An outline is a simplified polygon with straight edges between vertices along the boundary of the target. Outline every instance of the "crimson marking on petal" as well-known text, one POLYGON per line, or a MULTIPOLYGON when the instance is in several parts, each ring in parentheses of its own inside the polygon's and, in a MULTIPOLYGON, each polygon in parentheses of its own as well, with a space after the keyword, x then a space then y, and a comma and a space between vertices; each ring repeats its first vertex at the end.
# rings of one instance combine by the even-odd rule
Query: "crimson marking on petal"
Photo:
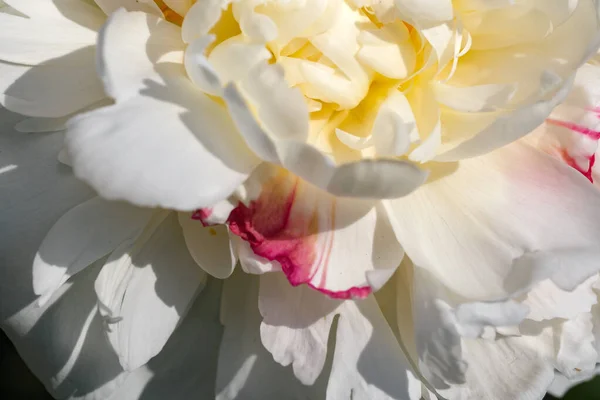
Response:
POLYGON ((584 176, 592 183, 594 183, 592 172, 596 159, 594 154, 588 157, 588 166, 587 170, 581 168, 575 160, 568 153, 564 148, 560 152, 561 156, 566 163, 573 168, 579 172, 584 176))
POLYGON ((549 118, 545 121, 552 125, 562 127, 587 136, 592 139, 596 140, 600 140, 600 132, 575 123, 558 120, 549 118))
MULTIPOLYGON (((333 242, 333 222, 323 234, 327 235, 322 252, 317 251, 317 245, 319 226, 317 211, 309 207, 297 209, 292 218, 292 209, 299 196, 299 177, 292 180, 276 177, 265 184, 258 199, 250 202, 248 206, 240 202, 231 212, 227 221, 230 231, 248 243, 255 254, 268 260, 278 262, 291 285, 296 286, 304 284, 333 298, 338 299, 365 298, 372 292, 370 286, 354 287, 341 291, 335 291, 318 287, 312 280, 320 269, 326 269, 333 242)), ((325 272, 319 284, 324 286, 325 272)))
POLYGON ((193 220, 197 220, 201 222, 204 227, 212 226, 217 224, 212 224, 207 222, 206 220, 211 216, 213 211, 212 208, 203 208, 195 211, 193 213, 191 217, 193 220))

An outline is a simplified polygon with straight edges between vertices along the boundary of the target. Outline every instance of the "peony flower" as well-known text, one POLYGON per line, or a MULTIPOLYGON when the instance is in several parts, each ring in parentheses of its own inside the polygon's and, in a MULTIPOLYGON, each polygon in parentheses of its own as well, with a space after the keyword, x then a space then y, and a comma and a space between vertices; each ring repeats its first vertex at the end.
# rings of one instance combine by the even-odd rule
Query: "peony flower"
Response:
POLYGON ((598 263, 598 189, 593 183, 597 139, 595 66, 580 67, 598 48, 598 7, 595 1, 496 2, 435 0, 159 1, 10 0, 0 15, 0 103, 10 110, 33 117, 16 125, 26 132, 66 129, 66 149, 60 157, 99 197, 65 171, 46 168, 62 138, 60 133, 38 138, 8 137, 10 152, 2 176, 7 179, 7 232, 24 232, 30 243, 21 250, 7 239, 7 272, 32 262, 32 275, 1 280, 21 283, 1 289, 11 305, 3 314, 4 326, 28 362, 57 398, 178 398, 476 399, 542 398, 557 371, 567 380, 591 375, 598 357, 594 344, 598 263), (46 209, 35 196, 42 194, 54 204, 46 209), (18 189, 29 172, 33 184, 18 189), (546 119, 568 93, 568 100, 546 119))

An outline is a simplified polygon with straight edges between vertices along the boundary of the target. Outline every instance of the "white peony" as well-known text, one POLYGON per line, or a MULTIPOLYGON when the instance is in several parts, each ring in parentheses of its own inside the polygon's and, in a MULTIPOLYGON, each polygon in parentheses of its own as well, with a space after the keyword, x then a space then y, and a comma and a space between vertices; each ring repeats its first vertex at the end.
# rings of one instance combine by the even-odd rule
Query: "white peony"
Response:
POLYGON ((554 378, 579 380, 592 374, 599 354, 595 346, 599 260, 600 199, 593 168, 599 136, 597 66, 583 65, 600 44, 599 7, 595 1, 365 0, 145 0, 7 0, 0 10, 0 103, 9 110, 30 116, 16 125, 23 132, 66 130, 66 147, 59 155, 101 198, 52 161, 62 142, 62 133, 35 136, 3 135, 0 183, 3 187, 1 284, 3 326, 35 373, 57 398, 116 399, 154 398, 467 399, 541 399, 554 378), (526 136, 569 94, 569 99, 533 134, 526 136))

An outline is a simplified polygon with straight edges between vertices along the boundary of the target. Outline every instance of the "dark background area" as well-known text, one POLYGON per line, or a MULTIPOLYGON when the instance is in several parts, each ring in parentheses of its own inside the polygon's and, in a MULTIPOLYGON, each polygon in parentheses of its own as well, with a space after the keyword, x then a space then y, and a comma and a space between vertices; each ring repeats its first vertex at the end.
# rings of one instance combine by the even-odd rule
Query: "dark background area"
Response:
MULTIPOLYGON (((0 329, 0 399, 5 400, 51 400, 53 399, 45 390, 43 386, 34 376, 29 370, 20 358, 13 346, 4 333, 0 329)), ((600 377, 588 382, 580 385, 572 389, 563 399, 566 400, 600 400, 600 377)), ((547 395, 543 400, 556 400, 554 396, 547 395)))

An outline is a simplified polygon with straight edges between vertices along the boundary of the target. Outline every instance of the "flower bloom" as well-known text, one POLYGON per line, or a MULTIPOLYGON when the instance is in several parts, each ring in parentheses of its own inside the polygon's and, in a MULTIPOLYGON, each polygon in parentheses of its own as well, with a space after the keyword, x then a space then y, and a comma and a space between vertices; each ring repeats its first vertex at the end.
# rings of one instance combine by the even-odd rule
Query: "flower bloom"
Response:
MULTIPOLYGON (((31 333, 44 308, 61 301, 70 283, 76 292, 94 292, 66 360, 36 373, 50 382, 56 396, 76 398, 92 391, 102 397, 135 398, 135 381, 147 379, 153 363, 171 347, 167 341, 191 306, 221 296, 222 347, 208 356, 204 368, 217 376, 197 390, 220 399, 280 397, 379 399, 435 398, 466 399, 541 398, 557 370, 567 379, 592 374, 598 355, 593 345, 600 230, 600 194, 593 184, 599 102, 590 84, 597 74, 595 66, 580 67, 596 50, 600 28, 596 2, 590 0, 502 2, 431 0, 198 0, 131 1, 123 0, 10 0, 10 13, 0 12, 0 103, 10 110, 31 116, 16 127, 25 132, 61 130, 67 120, 66 147, 60 159, 102 196, 86 200, 53 223, 33 259, 33 290, 38 297, 36 304, 10 314, 5 324, 16 340, 31 333), (106 366, 108 378, 68 387, 81 374, 80 359, 106 366), (106 335, 112 353, 88 355, 85 342, 95 335, 106 335), (224 280, 222 291, 210 276, 224 280), (568 100, 547 118, 568 93, 568 100), (545 121, 539 131, 522 138, 545 121)), ((206 322, 218 311, 214 309, 198 312, 206 322)))

